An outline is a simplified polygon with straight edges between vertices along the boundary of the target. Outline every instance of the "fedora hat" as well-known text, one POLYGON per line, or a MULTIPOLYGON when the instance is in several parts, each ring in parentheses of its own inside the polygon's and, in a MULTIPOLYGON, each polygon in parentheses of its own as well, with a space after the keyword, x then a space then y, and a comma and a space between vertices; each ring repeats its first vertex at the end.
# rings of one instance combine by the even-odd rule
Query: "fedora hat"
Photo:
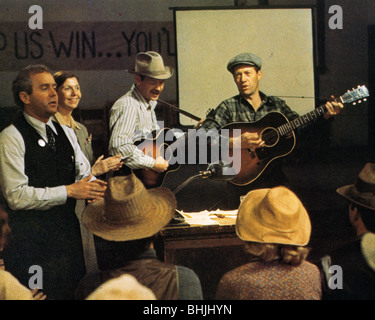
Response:
POLYGON ((150 77, 156 79, 164 80, 173 76, 174 70, 172 67, 164 65, 163 59, 159 53, 152 51, 145 52, 141 52, 136 55, 135 69, 128 70, 129 73, 142 75, 150 77))
POLYGON ((238 210, 236 225, 236 233, 241 240, 254 242, 293 245, 304 246, 309 242, 311 231, 311 225, 308 213, 298 197, 286 187, 276 187, 274 188, 258 189, 249 192, 242 201, 238 210))
POLYGON ((143 184, 133 173, 127 176, 118 176, 110 178, 108 182, 104 197, 88 205, 82 213, 82 222, 84 226, 94 234, 104 239, 111 241, 125 241, 141 239, 153 236, 169 223, 173 216, 176 208, 176 200, 173 194, 169 189, 160 187, 151 189, 146 189, 143 184))
POLYGON ((356 180, 355 184, 348 185, 341 187, 336 190, 338 194, 351 201, 352 202, 372 210, 375 210, 375 163, 367 163, 360 172, 356 180))

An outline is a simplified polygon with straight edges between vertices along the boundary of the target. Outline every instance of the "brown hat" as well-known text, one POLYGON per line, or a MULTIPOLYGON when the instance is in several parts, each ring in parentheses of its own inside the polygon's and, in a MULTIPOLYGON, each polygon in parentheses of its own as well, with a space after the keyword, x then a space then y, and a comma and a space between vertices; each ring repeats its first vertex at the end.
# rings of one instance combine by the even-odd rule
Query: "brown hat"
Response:
POLYGON ((164 80, 173 76, 174 70, 171 66, 164 66, 163 59, 159 53, 152 51, 148 51, 146 52, 142 52, 138 53, 136 57, 135 68, 132 70, 128 70, 129 73, 142 75, 150 77, 156 79, 164 80))
POLYGON ((82 223, 94 234, 109 241, 125 241, 141 239, 153 236, 169 223, 175 213, 176 205, 176 200, 172 192, 166 188, 161 188, 146 189, 141 181, 133 174, 126 176, 117 176, 109 179, 104 198, 102 198, 88 205, 82 214, 82 223))
POLYGON ((358 176, 354 185, 348 185, 341 187, 336 190, 338 194, 346 198, 352 202, 372 210, 375 210, 375 163, 367 163, 364 167, 360 172, 358 176))
POLYGON ((238 210, 236 225, 236 232, 240 240, 264 243, 270 243, 304 246, 309 242, 311 231, 311 225, 308 213, 299 199, 293 192, 284 187, 276 187, 271 189, 259 189, 251 191, 244 197, 238 210))

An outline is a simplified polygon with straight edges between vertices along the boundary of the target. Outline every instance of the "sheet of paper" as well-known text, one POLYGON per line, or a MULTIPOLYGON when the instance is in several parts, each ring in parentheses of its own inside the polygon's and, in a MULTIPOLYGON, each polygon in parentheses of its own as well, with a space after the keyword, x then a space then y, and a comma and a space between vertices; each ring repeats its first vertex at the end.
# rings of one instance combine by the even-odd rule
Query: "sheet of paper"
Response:
POLYGON ((175 210, 178 212, 184 217, 186 222, 190 225, 219 225, 219 222, 213 219, 214 218, 227 217, 231 217, 235 218, 237 215, 237 210, 230 211, 226 211, 220 210, 210 211, 206 210, 198 212, 185 212, 181 210, 175 210))

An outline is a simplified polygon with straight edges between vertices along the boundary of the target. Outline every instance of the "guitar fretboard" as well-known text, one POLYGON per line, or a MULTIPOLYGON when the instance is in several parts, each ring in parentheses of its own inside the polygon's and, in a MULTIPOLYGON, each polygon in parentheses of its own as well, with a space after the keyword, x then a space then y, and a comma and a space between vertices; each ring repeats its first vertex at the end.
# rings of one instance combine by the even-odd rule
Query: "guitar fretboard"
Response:
POLYGON ((277 129, 281 136, 289 133, 294 130, 307 125, 308 124, 324 114, 327 108, 323 105, 304 115, 297 118, 278 127, 277 129))

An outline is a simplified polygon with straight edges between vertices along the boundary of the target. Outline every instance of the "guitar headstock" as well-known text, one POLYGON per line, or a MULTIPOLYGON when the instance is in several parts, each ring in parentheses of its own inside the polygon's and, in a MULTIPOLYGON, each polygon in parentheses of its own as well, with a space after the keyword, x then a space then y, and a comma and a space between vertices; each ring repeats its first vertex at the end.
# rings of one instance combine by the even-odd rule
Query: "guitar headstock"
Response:
POLYGON ((340 97, 342 103, 353 103, 353 105, 354 105, 363 101, 367 101, 367 97, 369 97, 369 92, 365 85, 361 86, 359 86, 355 89, 350 90, 340 97))

